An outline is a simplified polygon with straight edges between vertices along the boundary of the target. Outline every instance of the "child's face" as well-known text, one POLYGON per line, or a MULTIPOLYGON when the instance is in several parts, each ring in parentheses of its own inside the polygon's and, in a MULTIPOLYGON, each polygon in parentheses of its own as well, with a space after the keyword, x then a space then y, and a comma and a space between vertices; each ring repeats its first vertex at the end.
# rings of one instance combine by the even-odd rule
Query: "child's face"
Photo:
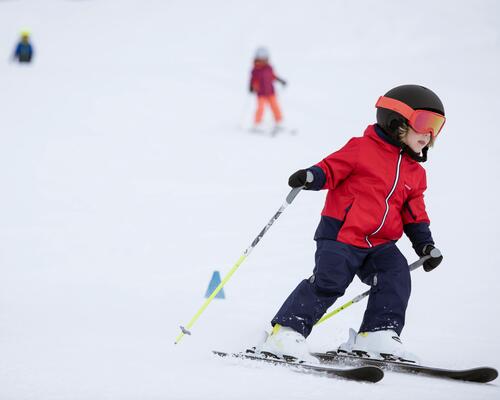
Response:
POLYGON ((415 132, 410 126, 409 129, 408 134, 404 137, 402 141, 411 148, 414 152, 419 153, 421 152, 423 148, 429 144, 431 137, 431 133, 422 134, 415 132))

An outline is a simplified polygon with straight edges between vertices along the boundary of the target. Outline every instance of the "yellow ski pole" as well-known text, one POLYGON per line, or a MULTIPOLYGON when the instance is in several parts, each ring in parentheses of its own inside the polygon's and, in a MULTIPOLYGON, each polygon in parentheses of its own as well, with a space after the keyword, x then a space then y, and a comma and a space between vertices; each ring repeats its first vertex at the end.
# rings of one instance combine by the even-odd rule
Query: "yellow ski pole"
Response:
POLYGON ((273 224, 283 212, 287 206, 291 204, 294 199, 302 189, 302 187, 292 189, 287 196, 285 201, 263 229, 261 231, 251 244, 237 261, 228 273, 222 280, 221 282, 215 289, 188 323, 186 326, 180 326, 181 332, 175 340, 174 344, 178 344, 185 334, 191 335, 190 330, 200 316, 219 292, 229 280, 243 262, 248 256, 273 224))
MULTIPOLYGON (((355 297, 351 300, 325 315, 319 320, 316 322, 315 326, 318 325, 327 320, 341 311, 347 308, 353 304, 358 302, 370 294, 370 290, 367 291, 355 297)), ((427 260, 432 257, 439 257, 441 254, 438 249, 433 249, 430 255, 425 256, 416 261, 409 266, 410 271, 416 269, 422 265, 427 260)))

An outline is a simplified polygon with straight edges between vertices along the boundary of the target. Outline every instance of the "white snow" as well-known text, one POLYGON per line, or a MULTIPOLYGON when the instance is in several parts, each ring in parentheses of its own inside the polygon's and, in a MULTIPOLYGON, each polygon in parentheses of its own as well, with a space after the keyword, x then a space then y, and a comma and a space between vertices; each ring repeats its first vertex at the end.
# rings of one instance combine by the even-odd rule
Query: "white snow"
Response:
MULTIPOLYGON (((312 271, 315 245, 313 239, 325 193, 301 193, 270 230, 225 287, 226 300, 213 300, 192 329, 193 334, 174 347, 180 324, 186 324, 202 304, 213 270, 226 274, 285 199, 289 174, 322 159, 374 121, 376 99, 393 85, 418 82, 435 90, 445 102, 448 121, 426 165, 429 187, 426 198, 434 236, 446 259, 433 273, 413 272, 413 293, 402 338, 409 349, 431 363, 451 367, 500 366, 500 279, 497 242, 500 236, 498 111, 500 107, 500 3, 496 1, 304 1, 16 0, 0 1, 0 400, 37 399, 359 399, 500 399, 498 380, 487 386, 390 373, 376 385, 299 375, 277 368, 214 358, 210 350, 240 351, 255 342, 290 291, 312 271), (247 133, 255 101, 246 93, 253 50, 260 45, 268 45, 276 71, 290 82, 279 94, 288 127, 298 128, 299 134, 271 137, 247 133), (8 62, 20 29, 29 28, 37 51, 33 66, 24 67, 8 62)), ((359 327, 365 302, 349 308, 314 330, 308 341, 313 350, 329 350, 347 338, 348 327, 359 327)), ((338 305, 367 289, 356 280, 338 305)), ((409 261, 416 259, 407 239, 399 242, 409 261)))

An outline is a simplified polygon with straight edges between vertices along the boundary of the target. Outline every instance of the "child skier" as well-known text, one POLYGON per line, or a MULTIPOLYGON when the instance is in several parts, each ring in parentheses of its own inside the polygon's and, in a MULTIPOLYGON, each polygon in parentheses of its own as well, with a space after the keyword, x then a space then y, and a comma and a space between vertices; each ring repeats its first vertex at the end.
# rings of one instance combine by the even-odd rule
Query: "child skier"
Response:
POLYGON ((32 44, 30 42, 30 37, 29 32, 23 31, 21 34, 21 38, 15 49, 13 56, 13 59, 16 59, 20 63, 30 63, 32 60, 34 52, 32 44))
POLYGON ((279 129, 280 124, 282 120, 282 115, 275 93, 273 82, 276 80, 285 86, 286 85, 286 81, 275 75, 273 69, 269 63, 269 54, 267 48, 261 47, 256 50, 254 61, 254 65, 251 74, 250 85, 249 89, 251 93, 257 93, 257 107, 254 119, 254 128, 257 130, 262 121, 264 110, 267 104, 270 107, 276 124, 275 129, 279 129))
MULTIPOLYGON (((430 255, 434 247, 423 197, 426 186, 426 170, 418 163, 426 161, 428 149, 433 145, 445 122, 443 104, 435 93, 425 87, 414 85, 403 85, 392 89, 377 101, 377 124, 367 126, 363 137, 354 137, 342 148, 308 169, 299 170, 290 176, 289 185, 294 188, 303 187, 307 190, 327 189, 328 193, 320 222, 314 237, 317 243, 313 276, 302 281, 286 300, 272 321, 273 329, 260 350, 280 357, 289 356, 304 360, 311 360, 305 339, 310 333, 314 325, 337 299, 342 296, 355 275, 371 287, 367 308, 358 334, 354 333, 349 342, 341 346, 343 350, 361 352, 380 358, 382 353, 405 359, 413 358, 404 348, 399 336, 403 328, 411 286, 410 273, 407 261, 395 244, 404 231, 419 256, 430 255)), ((424 271, 431 271, 441 263, 443 256, 429 258, 423 265, 424 271)))

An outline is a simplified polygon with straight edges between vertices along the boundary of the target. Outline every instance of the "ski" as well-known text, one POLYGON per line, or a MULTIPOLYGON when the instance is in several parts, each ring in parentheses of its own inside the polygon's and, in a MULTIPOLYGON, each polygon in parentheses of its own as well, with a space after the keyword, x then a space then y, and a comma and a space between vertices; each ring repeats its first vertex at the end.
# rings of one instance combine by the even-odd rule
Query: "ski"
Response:
POLYGON ((275 136, 281 133, 289 134, 292 135, 296 135, 298 132, 298 130, 294 128, 283 127, 279 126, 280 127, 275 127, 270 131, 271 136, 275 136))
POLYGON ((336 351, 331 351, 324 353, 313 353, 314 356, 319 359, 322 364, 337 364, 349 366, 358 366, 369 365, 378 367, 390 371, 405 373, 412 373, 425 375, 442 378, 447 378, 472 382, 485 383, 495 380, 498 376, 498 372, 495 368, 489 367, 480 367, 468 369, 453 369, 439 368, 415 364, 407 362, 388 360, 383 360, 364 357, 349 353, 339 353, 336 351))
POLYGON ((253 127, 249 128, 249 132, 253 134, 261 134, 273 137, 283 133, 285 134, 296 135, 298 132, 298 130, 294 128, 280 127, 275 127, 268 129, 269 128, 253 127))
POLYGON ((213 351, 214 354, 220 357, 231 357, 235 358, 255 361, 289 368, 295 372, 310 374, 335 378, 340 378, 357 381, 366 382, 379 382, 384 376, 384 372, 379 368, 375 366, 358 366, 351 368, 339 368, 318 364, 302 363, 267 357, 262 357, 251 354, 239 353, 229 353, 218 351, 213 351))

